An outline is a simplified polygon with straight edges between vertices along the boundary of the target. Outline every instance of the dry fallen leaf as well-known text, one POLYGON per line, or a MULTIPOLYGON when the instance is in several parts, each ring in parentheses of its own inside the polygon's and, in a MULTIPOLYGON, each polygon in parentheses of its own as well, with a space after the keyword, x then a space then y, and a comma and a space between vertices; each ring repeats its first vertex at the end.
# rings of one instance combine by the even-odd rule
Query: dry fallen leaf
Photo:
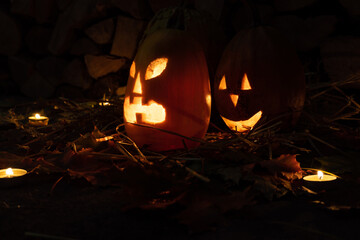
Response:
POLYGON ((294 154, 284 154, 279 157, 275 159, 267 160, 261 162, 260 164, 261 166, 266 168, 273 172, 297 172, 302 171, 300 164, 296 159, 296 155, 294 154))
POLYGON ((269 160, 265 160, 261 162, 260 161, 260 166, 267 169, 269 171, 273 174, 277 175, 282 176, 289 180, 300 179, 302 178, 302 170, 300 166, 300 164, 296 159, 296 155, 294 154, 284 154, 279 157, 275 159, 269 160))

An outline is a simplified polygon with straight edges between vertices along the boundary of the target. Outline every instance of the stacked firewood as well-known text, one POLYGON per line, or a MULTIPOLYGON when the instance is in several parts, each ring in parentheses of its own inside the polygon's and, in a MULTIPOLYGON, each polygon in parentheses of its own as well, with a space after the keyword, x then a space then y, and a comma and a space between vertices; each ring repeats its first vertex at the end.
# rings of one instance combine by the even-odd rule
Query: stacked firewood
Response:
MULTIPOLYGON (((0 5, 0 58, 2 65, 0 69, 0 93, 7 94, 11 86, 27 97, 36 98, 66 97, 71 98, 100 98, 105 95, 110 96, 116 95, 116 89, 125 86, 130 65, 147 25, 156 12, 166 7, 178 6, 184 2, 180 0, 135 0, 131 1, 119 0, 13 0, 0 5)), ((275 26, 283 32, 296 47, 302 57, 306 73, 322 70, 333 80, 340 80, 360 72, 360 30, 351 26, 359 21, 360 11, 360 2, 341 0, 277 0, 269 1, 219 0, 215 1, 193 0, 192 4, 196 9, 207 12, 222 26, 229 40, 239 30, 253 25, 253 16, 246 2, 252 2, 262 23, 275 26), (319 57, 308 61, 307 56, 315 56, 319 57)))

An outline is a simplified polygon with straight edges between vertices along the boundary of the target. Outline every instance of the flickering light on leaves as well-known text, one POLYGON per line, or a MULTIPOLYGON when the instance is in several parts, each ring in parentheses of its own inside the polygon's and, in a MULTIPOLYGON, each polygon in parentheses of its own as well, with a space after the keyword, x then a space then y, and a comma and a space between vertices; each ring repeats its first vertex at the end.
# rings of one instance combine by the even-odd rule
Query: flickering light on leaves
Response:
POLYGON ((229 128, 234 131, 242 132, 251 130, 254 125, 259 121, 262 115, 262 111, 259 111, 247 120, 239 121, 234 121, 221 116, 224 121, 229 128))
POLYGON ((231 100, 234 105, 235 108, 237 105, 238 100, 239 96, 239 95, 234 94, 230 94, 230 96, 231 100))
POLYGON ((221 80, 219 86, 219 90, 226 90, 227 88, 225 77, 225 75, 224 75, 221 80))
POLYGON ((167 65, 168 59, 166 58, 157 58, 149 64, 146 70, 145 76, 145 80, 148 80, 158 76, 165 70, 167 65))
POLYGON ((241 90, 250 90, 252 89, 246 73, 245 73, 242 80, 241 86, 241 90))
POLYGON ((115 137, 112 136, 107 136, 100 138, 96 138, 96 142, 103 142, 111 140, 115 137))
POLYGON ((144 105, 142 103, 142 97, 134 97, 133 101, 134 102, 130 104, 130 98, 126 96, 124 103, 124 108, 128 109, 124 113, 125 119, 127 122, 134 123, 147 123, 154 124, 164 122, 166 117, 166 113, 165 108, 161 105, 152 100, 150 100, 148 104, 144 105))

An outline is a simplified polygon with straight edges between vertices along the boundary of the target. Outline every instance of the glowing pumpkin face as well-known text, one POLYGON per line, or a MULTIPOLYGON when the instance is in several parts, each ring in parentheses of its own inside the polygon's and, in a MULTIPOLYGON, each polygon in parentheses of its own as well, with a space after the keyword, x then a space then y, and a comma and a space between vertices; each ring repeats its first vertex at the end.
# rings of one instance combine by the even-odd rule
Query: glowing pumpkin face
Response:
POLYGON ((214 97, 218 112, 228 127, 232 130, 242 132, 250 130, 264 117, 268 120, 277 118, 281 115, 287 115, 287 117, 278 120, 292 124, 297 120, 303 106, 305 98, 305 79, 302 66, 295 52, 276 30, 268 27, 259 27, 239 32, 230 42, 226 48, 219 63, 214 83, 214 97))
MULTIPOLYGON (((240 89, 234 88, 236 89, 228 89, 226 82, 226 78, 225 74, 221 79, 218 88, 219 94, 223 95, 223 98, 230 98, 228 99, 232 104, 235 109, 238 105, 245 104, 249 104, 249 98, 251 95, 252 88, 249 81, 246 72, 241 80, 240 89)), ((243 111, 236 114, 239 116, 232 116, 232 119, 244 119, 235 121, 227 118, 223 116, 221 116, 224 121, 228 127, 232 130, 242 132, 252 129, 255 124, 259 121, 262 115, 262 109, 253 113, 249 118, 249 113, 243 111)), ((230 108, 229 110, 231 113, 232 111, 230 108)), ((246 109, 245 107, 242 108, 246 109)))
MULTIPOLYGON (((136 69, 135 62, 133 62, 130 71, 130 77, 135 80, 133 91, 133 101, 130 105, 130 96, 125 96, 124 107, 125 120, 130 123, 149 124, 153 124, 160 123, 164 122, 166 118, 166 113, 165 108, 161 105, 152 100, 149 101, 148 104, 143 104, 142 90, 142 86, 140 76, 140 72, 136 73, 136 69)), ((167 64, 168 58, 160 58, 155 60, 150 63, 146 70, 145 76, 145 80, 150 80, 158 76, 165 70, 167 64)))
POLYGON ((146 38, 140 47, 131 66, 124 102, 124 117, 126 133, 139 145, 154 151, 162 151, 187 147, 196 147, 199 143, 157 129, 161 129, 180 134, 187 137, 202 138, 206 133, 210 119, 211 100, 209 79, 206 61, 201 47, 190 37, 184 32, 176 30, 160 30, 146 38))

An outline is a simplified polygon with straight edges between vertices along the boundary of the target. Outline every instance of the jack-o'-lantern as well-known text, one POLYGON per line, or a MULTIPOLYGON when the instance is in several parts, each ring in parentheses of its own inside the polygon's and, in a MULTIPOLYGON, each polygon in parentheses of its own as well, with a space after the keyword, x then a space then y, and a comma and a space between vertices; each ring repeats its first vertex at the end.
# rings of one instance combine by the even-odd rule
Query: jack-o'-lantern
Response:
POLYGON ((129 137, 133 139, 139 146, 143 146, 154 151, 163 151, 187 147, 191 148, 197 146, 198 142, 186 139, 170 132, 193 138, 202 138, 206 133, 210 119, 211 107, 211 98, 209 78, 205 57, 201 46, 184 31, 174 30, 159 30, 146 38, 139 48, 131 67, 124 102, 124 113, 125 129, 129 137), (159 129, 167 130, 161 132, 159 129))
POLYGON ((257 27, 241 31, 233 38, 225 49, 217 69, 214 85, 214 98, 217 109, 227 126, 232 130, 240 132, 244 132, 250 130, 262 119, 269 120, 279 118, 287 126, 294 124, 300 115, 305 99, 305 80, 303 68, 297 56, 295 51, 284 38, 275 29, 268 27, 257 27), (278 118, 283 115, 288 117, 278 118))

